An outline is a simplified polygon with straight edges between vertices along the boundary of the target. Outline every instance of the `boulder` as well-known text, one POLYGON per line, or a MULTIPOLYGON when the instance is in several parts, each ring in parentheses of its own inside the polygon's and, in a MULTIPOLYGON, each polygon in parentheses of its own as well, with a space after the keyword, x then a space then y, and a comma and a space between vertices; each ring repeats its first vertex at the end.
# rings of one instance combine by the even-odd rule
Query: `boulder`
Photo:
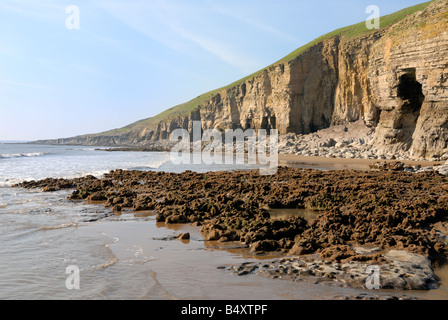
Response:
POLYGON ((269 251, 274 251, 281 247, 280 246, 279 242, 275 240, 261 240, 251 244, 251 250, 252 252, 269 251))
POLYGON ((181 240, 189 240, 190 238, 190 233, 186 232, 188 233, 182 233, 177 236, 178 239, 181 240))
POLYGON ((189 222, 187 218, 185 216, 178 214, 173 214, 165 218, 165 223, 170 224, 186 223, 189 222))

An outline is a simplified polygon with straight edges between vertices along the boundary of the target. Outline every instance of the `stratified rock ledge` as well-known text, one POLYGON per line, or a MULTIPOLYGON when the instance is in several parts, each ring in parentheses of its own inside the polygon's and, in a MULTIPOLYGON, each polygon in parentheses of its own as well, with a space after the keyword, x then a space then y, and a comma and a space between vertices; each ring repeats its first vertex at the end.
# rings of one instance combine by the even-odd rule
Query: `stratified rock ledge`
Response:
MULTIPOLYGON (((427 290, 437 288, 440 280, 435 273, 428 258, 402 250, 391 250, 380 254, 370 255, 371 262, 347 260, 332 261, 321 258, 317 255, 301 256, 289 256, 261 262, 244 263, 225 268, 238 276, 242 276, 250 274, 256 274, 269 277, 294 281, 309 281, 334 286, 368 289, 415 290, 427 290), (375 288, 375 280, 371 276, 374 270, 378 276, 377 285, 375 288)), ((363 249, 358 246, 357 250, 363 249)), ((380 249, 376 247, 375 251, 380 249)))

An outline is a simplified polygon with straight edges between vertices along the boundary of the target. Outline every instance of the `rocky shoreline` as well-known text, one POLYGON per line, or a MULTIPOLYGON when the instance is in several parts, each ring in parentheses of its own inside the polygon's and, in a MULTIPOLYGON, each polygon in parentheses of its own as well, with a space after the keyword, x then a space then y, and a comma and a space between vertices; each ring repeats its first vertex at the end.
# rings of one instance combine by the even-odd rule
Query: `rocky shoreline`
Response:
POLYGON ((438 161, 444 162, 448 160, 448 153, 442 153, 438 155, 434 155, 429 159, 417 157, 407 150, 403 149, 392 149, 384 147, 378 147, 375 143, 374 139, 375 135, 375 128, 367 126, 364 121, 360 120, 343 125, 337 125, 308 134, 286 134, 279 137, 279 153, 301 156, 313 156, 346 159, 354 159, 389 160, 407 161, 411 160, 418 161, 438 161))
MULTIPOLYGON (((404 150, 389 150, 386 148, 376 148, 374 143, 375 129, 366 125, 364 121, 360 120, 343 125, 336 125, 308 134, 296 134, 290 133, 279 136, 278 145, 278 153, 282 155, 290 155, 306 157, 318 157, 332 159, 355 159, 378 160, 376 167, 371 167, 371 169, 387 170, 391 169, 417 173, 419 172, 435 170, 441 174, 448 175, 448 153, 441 154, 437 156, 432 156, 431 159, 417 158, 408 151, 404 150), (437 162, 437 165, 429 165, 425 166, 417 165, 407 165, 403 162, 437 162), (404 164, 398 168, 387 167, 392 160, 404 164)), ((107 151, 162 152, 169 152, 179 143, 168 140, 158 140, 147 144, 143 146, 121 147, 101 148, 96 150, 107 151)), ((247 146, 234 145, 235 152, 240 152, 247 153, 247 146)), ((186 148, 193 152, 193 144, 191 143, 186 148)), ((206 148, 208 142, 202 142, 202 149, 206 148)))
MULTIPOLYGON (((292 279, 323 278, 329 283, 361 288, 367 277, 366 268, 370 265, 378 265, 382 270, 383 288, 403 289, 428 289, 437 287, 438 280, 433 271, 432 263, 444 261, 448 253, 446 232, 448 221, 448 177, 433 170, 413 174, 402 170, 370 171, 340 170, 328 171, 280 167, 275 175, 263 176, 257 171, 214 172, 200 173, 189 171, 178 173, 114 170, 100 178, 90 176, 70 180, 62 179, 50 179, 24 182, 13 187, 39 188, 46 192, 64 189, 75 189, 68 198, 75 201, 100 201, 117 214, 127 212, 152 211, 157 214, 157 222, 174 223, 190 223, 200 226, 205 240, 224 242, 237 242, 249 247, 254 255, 276 252, 286 256, 266 265, 246 265, 240 270, 245 274, 258 273, 275 277, 290 275, 292 279), (316 210, 316 217, 310 220, 298 215, 277 219, 271 219, 271 210, 279 208, 300 209, 306 208, 316 210), (371 252, 365 252, 366 247, 378 248, 371 252)), ((231 272, 243 266, 235 266, 231 272)))

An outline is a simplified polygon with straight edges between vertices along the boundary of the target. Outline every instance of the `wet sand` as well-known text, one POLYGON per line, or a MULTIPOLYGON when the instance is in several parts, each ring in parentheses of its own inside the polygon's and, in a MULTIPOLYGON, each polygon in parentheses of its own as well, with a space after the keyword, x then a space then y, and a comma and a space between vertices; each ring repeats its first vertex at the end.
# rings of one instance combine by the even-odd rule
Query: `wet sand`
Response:
POLYGON ((118 221, 103 221, 88 227, 94 232, 103 233, 116 240, 109 248, 117 258, 118 262, 106 268, 104 272, 108 274, 113 274, 115 269, 123 268, 123 264, 137 264, 146 269, 147 277, 151 278, 152 285, 141 299, 192 300, 318 300, 333 299, 338 296, 347 295, 369 294, 368 290, 328 287, 321 284, 315 284, 308 282, 292 282, 251 275, 243 277, 237 276, 223 269, 223 267, 239 263, 259 261, 279 257, 279 254, 254 255, 248 248, 243 248, 236 243, 223 243, 216 241, 205 241, 199 227, 195 227, 189 224, 168 225, 164 223, 157 223, 154 216, 149 215, 146 219, 132 217, 133 213, 126 213, 114 218, 118 221), (188 232, 192 235, 189 241, 174 239, 177 234, 188 232))
POLYGON ((224 243, 217 241, 206 241, 200 231, 200 227, 195 227, 190 224, 168 224, 156 222, 153 213, 147 211, 145 219, 140 217, 141 213, 128 212, 115 217, 114 219, 89 226, 95 232, 103 233, 117 240, 109 247, 119 262, 108 267, 104 272, 112 273, 123 264, 138 264, 144 268, 152 283, 147 292, 141 299, 190 300, 331 300, 355 296, 398 296, 412 298, 438 300, 448 300, 448 265, 436 269, 436 274, 442 279, 440 288, 426 291, 416 290, 397 291, 393 290, 374 290, 332 287, 324 284, 317 284, 307 281, 292 282, 287 280, 266 278, 255 274, 242 277, 228 272, 224 267, 246 262, 258 262, 288 256, 280 253, 259 254, 255 255, 237 243, 224 243), (174 238, 180 233, 190 232, 191 238, 187 241, 182 241, 174 238))
MULTIPOLYGON (((367 159, 336 158, 322 157, 301 156, 288 154, 279 154, 279 165, 283 166, 304 168, 308 168, 330 170, 352 169, 355 170, 370 170, 369 166, 378 162, 392 163, 399 160, 389 160, 367 159)), ((442 165, 445 162, 429 161, 420 161, 400 160, 403 164, 411 166, 416 166, 420 165, 421 167, 442 165)))

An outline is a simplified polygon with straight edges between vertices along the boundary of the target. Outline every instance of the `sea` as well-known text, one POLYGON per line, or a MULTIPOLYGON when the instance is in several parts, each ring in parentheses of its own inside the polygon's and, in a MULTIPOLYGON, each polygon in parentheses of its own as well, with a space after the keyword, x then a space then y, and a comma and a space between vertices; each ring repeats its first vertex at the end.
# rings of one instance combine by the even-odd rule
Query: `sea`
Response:
MULTIPOLYGON (((90 175, 100 177, 111 170, 118 169, 178 172, 193 170, 198 172, 224 170, 257 169, 258 165, 201 165, 173 164, 168 152, 109 152, 101 147, 79 146, 55 146, 0 142, 0 300, 11 300, 206 300, 248 299, 259 300, 333 299, 339 296, 351 296, 365 292, 360 290, 332 287, 306 282, 295 282, 267 278, 255 275, 237 276, 228 271, 226 267, 233 264, 270 259, 270 256, 252 256, 246 248, 204 240, 198 227, 187 225, 168 225, 157 223, 153 212, 141 213, 128 212, 117 216, 101 204, 76 202, 66 199, 72 190, 45 193, 39 190, 30 190, 10 187, 22 181, 49 178, 72 178, 90 175), (182 241, 176 239, 176 234, 190 232, 190 240, 182 241)), ((446 289, 431 294, 436 297, 448 298, 446 289)))

